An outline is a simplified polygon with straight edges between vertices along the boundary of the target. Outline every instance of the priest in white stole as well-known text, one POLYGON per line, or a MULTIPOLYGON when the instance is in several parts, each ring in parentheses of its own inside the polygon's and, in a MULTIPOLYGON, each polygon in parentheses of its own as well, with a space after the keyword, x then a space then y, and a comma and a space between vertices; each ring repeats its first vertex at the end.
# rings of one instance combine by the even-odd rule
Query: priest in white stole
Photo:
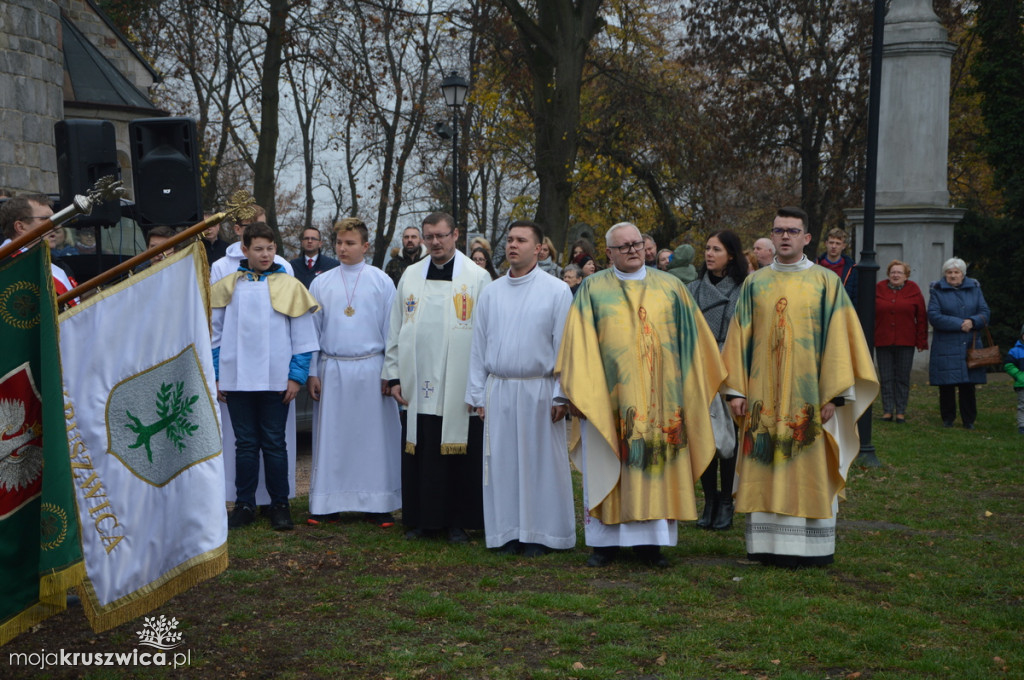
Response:
POLYGON ((574 503, 566 440, 566 405, 554 403, 560 392, 553 374, 567 313, 573 297, 567 284, 536 266, 544 236, 538 224, 521 221, 510 224, 505 253, 510 265, 509 274, 496 280, 483 291, 476 308, 466 401, 484 421, 483 476, 484 522, 487 548, 501 548, 507 555, 521 552, 528 557, 540 556, 550 549, 568 549, 576 545, 574 503))
POLYGON ((659 547, 676 545, 678 520, 696 520, 694 485, 716 452, 709 407, 724 378, 724 369, 714 337, 680 279, 644 265, 644 244, 636 225, 619 223, 606 232, 607 251, 614 267, 587 277, 576 294, 568 316, 556 370, 572 414, 581 419, 578 442, 573 443, 573 461, 583 472, 585 541, 594 548, 587 565, 601 568, 617 558, 621 546, 631 546, 641 561, 660 566, 668 564, 659 547))
POLYGON ((771 230, 776 253, 773 263, 748 277, 743 285, 723 351, 728 373, 725 392, 734 416, 739 423, 741 441, 735 480, 736 512, 747 512, 746 543, 749 558, 763 563, 791 567, 828 565, 834 560, 836 515, 850 465, 860 450, 856 423, 878 393, 878 382, 858 318, 838 276, 811 262, 802 251, 812 238, 806 229, 807 215, 801 208, 789 207, 779 209, 771 230))
POLYGON ((410 540, 445 530, 451 543, 469 542, 465 529, 483 529, 481 448, 482 426, 475 413, 472 418, 464 401, 476 302, 491 276, 455 248, 459 233, 451 216, 444 213, 432 213, 423 221, 422 232, 430 256, 409 266, 400 279, 390 318, 387 347, 382 378, 388 381, 394 400, 408 408, 406 438, 402 460, 402 517, 410 540))
POLYGON ((342 512, 362 512, 370 520, 383 527, 394 525, 390 513, 401 507, 400 428, 398 408, 381 376, 390 314, 395 294, 395 284, 383 271, 364 262, 369 247, 367 226, 357 217, 344 218, 334 226, 334 245, 340 264, 313 279, 310 291, 321 305, 314 318, 321 349, 313 355, 307 387, 314 404, 313 425, 313 462, 309 500, 310 513, 315 517, 342 512))

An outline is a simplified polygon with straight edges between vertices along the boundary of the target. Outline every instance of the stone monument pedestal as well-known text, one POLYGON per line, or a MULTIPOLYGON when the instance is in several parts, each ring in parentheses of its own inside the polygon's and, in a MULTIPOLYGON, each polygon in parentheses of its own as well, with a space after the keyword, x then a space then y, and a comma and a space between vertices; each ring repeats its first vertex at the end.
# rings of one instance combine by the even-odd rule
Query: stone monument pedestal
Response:
MULTIPOLYGON (((876 260, 879 266, 878 281, 885 280, 887 265, 895 259, 906 262, 911 268, 910 277, 921 289, 927 305, 930 284, 942 277, 942 264, 954 255, 953 246, 954 227, 962 218, 966 210, 956 208, 927 206, 908 206, 904 207, 877 207, 875 217, 875 240, 876 260)), ((845 210, 846 218, 856 231, 855 252, 860 254, 862 247, 863 209, 845 210)), ((915 353, 912 379, 916 382, 927 382, 929 351, 915 353)))

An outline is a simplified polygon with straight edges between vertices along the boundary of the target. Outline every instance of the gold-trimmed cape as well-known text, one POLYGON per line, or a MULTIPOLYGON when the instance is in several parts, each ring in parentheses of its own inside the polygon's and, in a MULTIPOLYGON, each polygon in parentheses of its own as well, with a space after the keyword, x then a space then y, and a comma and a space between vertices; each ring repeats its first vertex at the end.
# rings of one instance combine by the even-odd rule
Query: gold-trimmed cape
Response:
POLYGON ((740 442, 737 467, 736 512, 767 512, 812 519, 832 518, 833 499, 842 496, 849 467, 860 449, 856 422, 878 394, 878 382, 858 317, 838 277, 816 264, 807 268, 778 271, 767 267, 747 278, 742 289, 722 354, 729 373, 725 384, 730 392, 742 395, 747 399, 747 414, 740 422, 740 442), (845 403, 823 427, 820 414, 821 406, 842 395, 845 403))
MULTIPOLYGON (((297 318, 307 313, 313 313, 319 308, 319 304, 302 283, 292 276, 286 275, 272 275, 267 276, 268 287, 272 309, 291 318, 297 318)), ((237 281, 248 274, 243 271, 238 271, 231 275, 226 276, 215 283, 211 289, 211 308, 225 308, 231 301, 237 281)))
MULTIPOLYGON (((603 446, 587 452, 589 513, 606 524, 655 519, 696 520, 694 484, 716 453, 709 406, 725 376, 716 341, 680 280, 649 268, 643 280, 620 280, 611 269, 588 277, 576 295, 568 316, 556 369, 564 393, 600 434, 603 446)), ((579 469, 581 452, 578 432, 574 431, 570 444, 572 461, 579 469)))

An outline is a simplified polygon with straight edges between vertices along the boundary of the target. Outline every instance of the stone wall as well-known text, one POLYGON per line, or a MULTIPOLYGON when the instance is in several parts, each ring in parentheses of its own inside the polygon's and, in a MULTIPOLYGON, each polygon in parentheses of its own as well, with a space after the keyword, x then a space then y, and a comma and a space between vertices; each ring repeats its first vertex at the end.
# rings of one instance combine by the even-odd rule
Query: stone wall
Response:
POLYGON ((54 124, 63 118, 63 60, 58 48, 59 8, 50 0, 5 0, 0 5, 0 187, 17 192, 39 192, 56 193, 58 189, 53 131, 54 124))

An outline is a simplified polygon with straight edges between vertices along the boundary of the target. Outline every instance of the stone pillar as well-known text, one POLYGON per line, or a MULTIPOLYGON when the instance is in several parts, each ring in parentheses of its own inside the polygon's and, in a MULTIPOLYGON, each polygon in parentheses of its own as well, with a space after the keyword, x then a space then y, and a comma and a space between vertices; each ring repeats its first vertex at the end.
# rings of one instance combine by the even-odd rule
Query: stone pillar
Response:
POLYGON ((58 47, 59 18, 57 5, 51 0, 5 0, 0 7, 0 187, 18 192, 57 193, 58 185, 53 127, 55 123, 63 118, 63 62, 58 47))
MULTIPOLYGON (((894 259, 904 260, 911 266, 911 277, 921 288, 927 301, 929 283, 940 278, 942 263, 953 255, 953 229, 965 212, 949 206, 948 179, 948 132, 951 59, 956 49, 932 8, 931 0, 892 0, 885 22, 881 91, 875 230, 875 241, 880 280, 884 280, 888 263, 894 259)), ((863 210, 846 210, 846 217, 857 230, 857 252, 861 251, 863 210)), ((915 377, 921 378, 920 370, 927 370, 927 353, 920 353, 915 358, 915 377)))

